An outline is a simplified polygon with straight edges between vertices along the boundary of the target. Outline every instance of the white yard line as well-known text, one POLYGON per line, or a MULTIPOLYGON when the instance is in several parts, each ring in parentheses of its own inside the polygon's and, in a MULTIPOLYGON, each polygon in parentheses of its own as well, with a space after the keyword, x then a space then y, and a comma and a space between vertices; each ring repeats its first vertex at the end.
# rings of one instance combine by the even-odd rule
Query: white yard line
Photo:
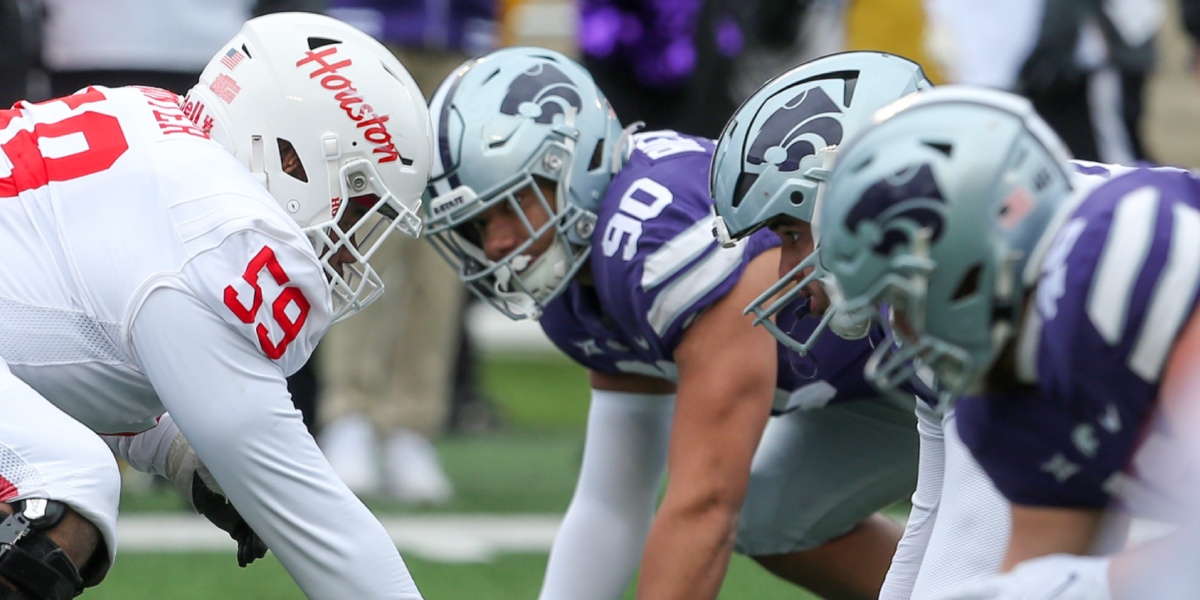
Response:
MULTIPOLYGON (((562 519, 557 515, 497 515, 457 514, 450 515, 384 516, 380 519, 402 554, 440 562, 455 563, 486 562, 503 553, 547 553, 562 519)), ((121 517, 118 521, 118 542, 120 552, 186 552, 231 551, 234 544, 226 534, 198 515, 182 514, 137 514, 121 517)), ((1163 535, 1172 529, 1168 526, 1153 522, 1135 520, 1130 539, 1136 543, 1163 535)))
MULTIPOLYGON (((382 516, 381 521, 403 554, 441 562, 485 562, 502 553, 544 553, 548 551, 560 522, 558 515, 461 515, 382 516)), ((198 515, 184 514, 135 514, 118 518, 118 545, 121 552, 182 552, 231 551, 234 543, 226 534, 198 515)))

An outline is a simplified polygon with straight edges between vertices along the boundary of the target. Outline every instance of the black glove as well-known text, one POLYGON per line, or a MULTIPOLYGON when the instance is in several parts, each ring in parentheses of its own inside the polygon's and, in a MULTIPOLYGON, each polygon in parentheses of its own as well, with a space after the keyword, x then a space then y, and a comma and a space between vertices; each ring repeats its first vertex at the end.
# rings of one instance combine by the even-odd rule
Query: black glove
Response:
POLYGON ((264 541, 256 534, 241 516, 231 502, 224 496, 210 489, 197 471, 193 474, 191 502, 195 510, 219 528, 227 532, 238 543, 237 558, 239 567, 245 567, 255 560, 264 557, 268 549, 264 541))
POLYGON ((165 475, 171 479, 196 511, 222 530, 226 531, 238 544, 237 560, 240 567, 244 567, 266 554, 268 547, 251 528, 224 494, 220 487, 182 434, 178 432, 171 441, 167 454, 165 475))

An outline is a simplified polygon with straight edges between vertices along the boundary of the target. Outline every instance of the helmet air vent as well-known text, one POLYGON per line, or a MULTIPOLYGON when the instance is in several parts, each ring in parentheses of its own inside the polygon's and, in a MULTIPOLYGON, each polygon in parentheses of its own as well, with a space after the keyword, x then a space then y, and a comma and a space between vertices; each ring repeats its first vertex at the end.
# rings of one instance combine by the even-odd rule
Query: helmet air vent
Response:
POLYGON ((304 183, 308 183, 309 181, 306 171, 300 159, 299 155, 290 141, 281 138, 277 138, 277 142, 281 163, 281 170, 286 174, 304 183))
POLYGON ((246 44, 243 44, 241 47, 242 52, 247 56, 245 57, 252 59, 253 57, 246 44))
POLYGON ((952 143, 936 142, 925 141, 924 145, 932 149, 941 153, 947 157, 951 157, 953 149, 952 143))
POLYGON ((971 267, 962 278, 956 291, 952 298, 955 303, 969 298, 977 292, 982 274, 982 265, 976 264, 971 267))
POLYGON ((743 172, 739 175, 733 198, 732 206, 736 208, 740 206, 750 189, 758 178, 758 174, 743 172))
POLYGON ((843 97, 845 106, 850 107, 855 93, 860 72, 856 70, 850 70, 819 74, 799 81, 788 87, 794 87, 801 86, 816 81, 830 81, 839 79, 843 80, 844 90, 843 97))
POLYGON ((403 80, 391 69, 387 63, 380 61, 380 64, 384 71, 386 72, 399 82, 403 83, 403 80))
POLYGON ((599 139, 590 159, 588 169, 589 172, 595 172, 603 167, 603 161, 605 141, 604 139, 599 139))
POLYGON ((852 100, 856 90, 859 72, 843 73, 844 81, 844 104, 848 107, 852 105, 852 100))
POLYGON ((310 50, 315 50, 318 48, 330 45, 343 43, 341 41, 329 38, 317 37, 309 37, 307 40, 308 46, 310 50))

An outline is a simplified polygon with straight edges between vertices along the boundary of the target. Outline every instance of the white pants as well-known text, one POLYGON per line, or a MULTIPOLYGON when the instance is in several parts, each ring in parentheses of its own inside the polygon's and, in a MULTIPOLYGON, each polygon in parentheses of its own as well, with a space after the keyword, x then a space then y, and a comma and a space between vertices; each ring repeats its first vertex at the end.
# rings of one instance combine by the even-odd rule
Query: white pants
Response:
POLYGON ((940 420, 924 403, 918 403, 917 411, 920 440, 920 463, 917 488, 912 497, 913 508, 904 533, 881 591, 880 600, 920 600, 961 581, 997 572, 1002 562, 1011 529, 1011 517, 1008 504, 972 456, 959 437, 953 411, 940 420))
POLYGON ((0 501, 13 502, 29 498, 45 498, 65 503, 97 527, 106 542, 110 560, 116 556, 116 530, 120 485, 119 471, 113 453, 98 435, 56 407, 9 371, 7 364, 0 360, 0 501))
POLYGON ((848 532, 867 517, 910 494, 916 481, 918 444, 914 430, 913 399, 882 397, 830 405, 811 410, 800 410, 770 419, 753 460, 749 485, 739 521, 736 551, 751 556, 770 556, 812 549, 848 532))

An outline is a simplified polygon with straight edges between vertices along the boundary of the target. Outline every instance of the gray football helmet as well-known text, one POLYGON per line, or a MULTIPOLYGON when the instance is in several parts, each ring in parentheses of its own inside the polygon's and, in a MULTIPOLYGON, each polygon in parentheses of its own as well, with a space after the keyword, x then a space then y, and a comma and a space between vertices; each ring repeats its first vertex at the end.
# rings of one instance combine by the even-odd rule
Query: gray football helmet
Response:
MULTIPOLYGON (((719 137, 709 180, 717 216, 713 232, 721 243, 727 246, 767 225, 781 215, 813 223, 817 201, 836 156, 836 149, 870 123, 873 112, 908 94, 931 87, 919 65, 907 59, 881 52, 857 51, 824 56, 794 68, 770 80, 740 106, 719 137)), ((752 302, 745 311, 755 313, 755 324, 761 324, 787 346, 804 355, 829 325, 842 337, 855 338, 867 334, 874 311, 850 315, 835 302, 806 341, 797 340, 774 324, 773 315, 792 302, 811 281, 822 280, 832 300, 837 294, 819 264, 816 251, 752 302), (801 280, 801 272, 812 270, 801 280)))
POLYGON ((868 363, 866 375, 882 388, 890 390, 909 378, 918 365, 928 366, 937 377, 944 396, 977 391, 984 375, 1017 327, 1027 290, 1036 282, 1038 258, 1031 259, 1071 190, 1065 147, 1026 100, 1004 92, 950 85, 903 99, 879 112, 880 121, 844 149, 830 179, 818 220, 822 235, 820 262, 836 279, 849 311, 886 304, 892 312, 892 339, 878 347, 868 363))
POLYGON ((469 289, 512 319, 538 318, 546 304, 559 294, 588 258, 598 208, 614 173, 624 161, 623 129, 611 107, 586 70, 563 54, 543 48, 515 47, 494 52, 460 66, 442 84, 431 101, 430 111, 437 140, 428 195, 426 228, 429 236, 469 289), (515 194, 531 187, 551 220, 542 226, 522 218, 528 239, 506 257, 492 261, 484 255, 481 237, 471 221, 500 203, 509 203, 515 213, 524 215, 515 194), (555 236, 550 249, 533 259, 525 252, 543 235, 555 236), (535 177, 555 183, 555 199, 540 193, 535 177))

